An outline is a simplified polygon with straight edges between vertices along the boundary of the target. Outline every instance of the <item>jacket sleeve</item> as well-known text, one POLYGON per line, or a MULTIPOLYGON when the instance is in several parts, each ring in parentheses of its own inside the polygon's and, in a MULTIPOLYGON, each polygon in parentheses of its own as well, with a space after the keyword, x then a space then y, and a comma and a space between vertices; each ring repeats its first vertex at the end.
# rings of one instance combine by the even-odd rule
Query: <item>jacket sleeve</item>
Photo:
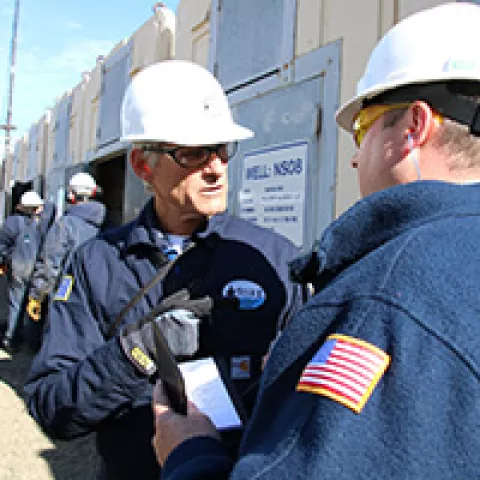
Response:
POLYGON ((20 232, 20 219, 13 216, 8 216, 0 230, 0 264, 5 264, 10 256, 16 240, 20 232))
POLYGON ((139 375, 125 357, 116 337, 106 341, 100 325, 103 321, 102 314, 82 272, 86 269, 85 262, 75 257, 69 268, 67 281, 71 280, 71 292, 60 299, 54 298, 50 304, 49 315, 41 348, 33 362, 24 387, 25 399, 29 412, 51 437, 63 439, 75 438, 95 430, 99 423, 108 418, 121 413, 129 408, 151 388, 147 380, 139 375))
POLYGON ((220 442, 210 437, 197 437, 185 441, 176 448, 169 456, 162 470, 161 480, 220 480, 227 479, 233 466, 233 462, 220 442))
POLYGON ((50 229, 45 239, 44 245, 40 255, 37 259, 32 279, 32 286, 30 296, 38 300, 42 300, 53 292, 57 284, 65 259, 68 255, 71 248, 71 242, 68 229, 63 220, 59 219, 50 229))

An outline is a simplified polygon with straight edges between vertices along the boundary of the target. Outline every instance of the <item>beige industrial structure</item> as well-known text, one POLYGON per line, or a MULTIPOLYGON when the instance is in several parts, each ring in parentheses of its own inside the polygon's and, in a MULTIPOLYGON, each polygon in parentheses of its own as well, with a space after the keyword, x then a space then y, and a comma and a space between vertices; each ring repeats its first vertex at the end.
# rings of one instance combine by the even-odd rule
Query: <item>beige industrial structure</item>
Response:
POLYGON ((6 165, 4 199, 15 200, 12 186, 32 187, 62 209, 65 186, 72 174, 84 169, 94 173, 105 193, 105 201, 115 223, 127 222, 138 212, 145 199, 143 186, 130 171, 126 157, 128 146, 120 142, 119 110, 124 90, 131 76, 146 65, 172 58, 194 60, 213 71, 228 93, 234 112, 244 124, 257 132, 256 140, 240 149, 231 166, 229 206, 233 213, 245 216, 250 201, 258 220, 259 203, 281 201, 296 214, 289 217, 262 217, 261 223, 271 222, 272 227, 289 236, 292 230, 302 230, 292 240, 307 246, 327 224, 359 198, 355 174, 348 163, 355 150, 352 139, 335 125, 334 112, 341 103, 353 95, 371 49, 386 30, 410 13, 445 2, 432 0, 181 0, 175 14, 158 3, 154 7, 154 14, 130 37, 121 41, 104 57, 99 57, 91 71, 83 74, 80 83, 61 95, 52 107, 17 141, 12 163, 6 165), (244 174, 246 170, 270 172, 272 166, 278 177, 256 182, 244 174), (286 195, 266 197, 264 193, 273 189, 286 195), (299 178, 288 177, 293 171, 299 178))

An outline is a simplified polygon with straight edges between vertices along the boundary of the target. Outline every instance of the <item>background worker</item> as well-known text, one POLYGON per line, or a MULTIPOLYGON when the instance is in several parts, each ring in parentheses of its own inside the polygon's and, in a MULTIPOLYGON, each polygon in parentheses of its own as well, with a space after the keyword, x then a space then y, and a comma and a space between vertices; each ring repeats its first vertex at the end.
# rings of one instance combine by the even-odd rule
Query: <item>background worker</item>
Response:
MULTIPOLYGON (((76 248, 84 242, 98 234, 105 221, 106 215, 106 207, 97 200, 100 188, 90 174, 83 172, 79 172, 70 179, 67 191, 67 201, 69 205, 65 213, 50 229, 47 235, 41 252, 37 259, 31 280, 27 310, 30 318, 37 326, 41 328, 42 306, 46 307, 48 298, 57 288, 62 272, 68 264, 76 248)), ((41 329, 30 324, 29 344, 35 351, 39 345, 41 329)))
POLYGON ((480 53, 474 38, 480 24, 480 6, 456 2, 411 15, 390 30, 373 50, 355 97, 345 103, 336 114, 339 125, 354 136, 358 149, 352 160, 364 198, 332 224, 309 256, 292 264, 292 273, 300 280, 314 282, 317 293, 292 319, 273 349, 265 368, 256 407, 243 439, 238 462, 234 464, 223 452, 211 422, 192 405, 189 416, 176 415, 168 406, 160 383, 157 387, 155 448, 163 467, 162 479, 293 479, 320 478, 341 480, 362 479, 455 479, 480 478, 480 333, 478 291, 480 252, 480 53))
MULTIPOLYGON (((52 302, 40 351, 34 360, 25 388, 27 405, 31 414, 51 436, 66 439, 96 431, 98 450, 103 461, 103 477, 117 480, 137 478, 158 480, 159 468, 151 443, 153 432, 152 385, 149 381, 161 359, 154 343, 154 333, 170 321, 170 327, 179 329, 177 356, 184 359, 214 356, 224 375, 224 381, 231 384, 245 411, 249 412, 255 400, 263 355, 280 327, 287 322, 300 300, 299 290, 289 282, 287 262, 297 254, 295 246, 282 236, 227 214, 227 165, 233 154, 236 141, 249 138, 254 134, 233 121, 226 96, 217 80, 205 69, 193 63, 181 61, 166 61, 145 68, 134 77, 126 92, 122 107, 122 139, 133 144, 128 158, 134 172, 147 186, 152 196, 137 219, 85 243, 77 250, 52 302), (141 320, 159 305, 172 310, 143 321, 141 320)), ((230 437, 225 440, 233 447, 234 442, 230 437)))
POLYGON ((16 213, 7 218, 0 232, 0 261, 2 274, 7 275, 9 309, 7 327, 2 338, 1 347, 12 354, 20 345, 22 338, 22 323, 25 299, 30 278, 39 248, 47 231, 54 219, 55 213, 55 206, 50 203, 45 204, 36 191, 26 191, 20 198, 16 213))

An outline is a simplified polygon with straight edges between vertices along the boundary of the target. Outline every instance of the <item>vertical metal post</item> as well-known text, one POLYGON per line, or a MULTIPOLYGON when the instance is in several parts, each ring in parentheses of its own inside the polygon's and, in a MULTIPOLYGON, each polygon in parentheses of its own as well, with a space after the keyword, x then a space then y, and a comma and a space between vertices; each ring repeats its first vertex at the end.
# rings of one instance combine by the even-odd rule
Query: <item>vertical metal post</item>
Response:
POLYGON ((11 154, 10 150, 11 146, 11 131, 17 128, 12 123, 14 81, 15 77, 15 69, 17 45, 17 34, 19 18, 19 12, 20 2, 19 0, 15 0, 14 18, 13 21, 11 45, 10 64, 10 75, 9 82, 8 101, 6 123, 0 126, 1 129, 5 130, 5 135, 4 158, 2 163, 0 183, 1 181, 0 189, 5 190, 7 186, 5 185, 6 165, 7 161, 11 158, 11 154))

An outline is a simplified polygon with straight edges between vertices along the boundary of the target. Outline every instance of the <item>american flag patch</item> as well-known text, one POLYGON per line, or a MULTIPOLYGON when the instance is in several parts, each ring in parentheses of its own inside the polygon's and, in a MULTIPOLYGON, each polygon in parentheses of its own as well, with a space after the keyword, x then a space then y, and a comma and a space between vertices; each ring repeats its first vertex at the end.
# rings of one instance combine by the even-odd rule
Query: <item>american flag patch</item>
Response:
POLYGON ((309 392, 328 397, 348 407, 357 413, 361 411, 390 362, 390 356, 377 347, 364 341, 343 335, 330 335, 325 342, 305 368, 297 385, 297 391, 309 392))

